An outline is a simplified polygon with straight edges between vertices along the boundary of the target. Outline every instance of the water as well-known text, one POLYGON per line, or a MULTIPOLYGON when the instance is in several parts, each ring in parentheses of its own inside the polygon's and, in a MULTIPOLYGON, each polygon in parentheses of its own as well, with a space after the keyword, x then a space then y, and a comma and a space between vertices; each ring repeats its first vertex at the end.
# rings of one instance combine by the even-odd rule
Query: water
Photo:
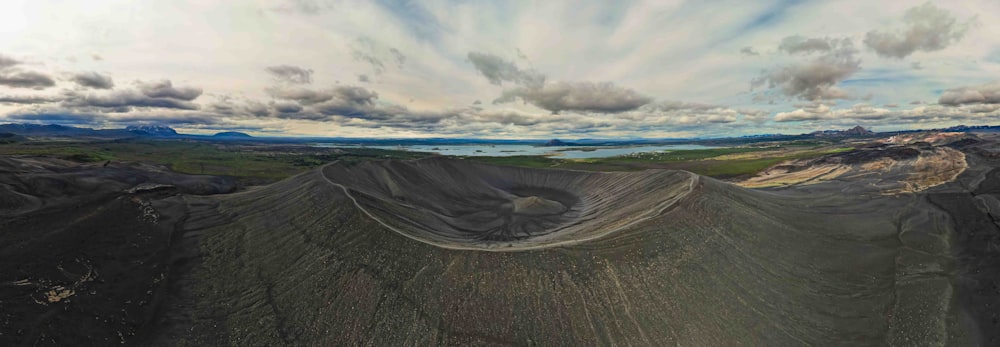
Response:
MULTIPOLYGON (((410 146, 364 146, 370 148, 437 153, 442 155, 457 156, 546 156, 556 158, 572 159, 605 158, 643 152, 656 152, 676 150, 705 149, 718 148, 698 145, 648 145, 626 146, 560 146, 546 147, 527 145, 412 145, 410 146)), ((325 147, 357 148, 363 146, 330 143, 318 143, 313 146, 325 147)))

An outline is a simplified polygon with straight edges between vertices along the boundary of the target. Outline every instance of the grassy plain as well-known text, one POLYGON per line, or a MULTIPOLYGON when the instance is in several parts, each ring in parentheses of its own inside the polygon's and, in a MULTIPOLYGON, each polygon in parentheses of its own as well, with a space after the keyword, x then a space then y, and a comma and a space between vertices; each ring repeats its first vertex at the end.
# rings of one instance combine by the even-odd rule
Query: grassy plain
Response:
POLYGON ((852 147, 820 146, 811 144, 806 146, 738 147, 671 151, 667 152, 643 153, 617 157, 585 159, 562 159, 538 156, 484 157, 465 157, 470 160, 500 165, 541 168, 557 168, 596 171, 632 171, 650 169, 679 169, 717 178, 728 178, 752 175, 771 166, 787 160, 810 158, 840 152, 852 150, 852 147))
MULTIPOLYGON (((183 140, 132 139, 128 140, 67 141, 49 140, 16 141, 0 144, 0 155, 26 155, 52 157, 81 162, 98 162, 115 161, 140 162, 163 165, 176 172, 236 177, 246 185, 271 183, 335 160, 353 161, 377 159, 412 159, 430 156, 434 154, 367 148, 321 148, 297 145, 239 143, 223 143, 183 140)), ((770 145, 638 153, 617 157, 586 159, 561 159, 557 157, 528 156, 488 157, 465 157, 466 160, 500 165, 539 168, 556 168, 595 171, 633 171, 649 169, 679 169, 717 178, 730 178, 752 175, 766 168, 786 160, 809 158, 853 149, 843 145, 789 142, 770 145)))

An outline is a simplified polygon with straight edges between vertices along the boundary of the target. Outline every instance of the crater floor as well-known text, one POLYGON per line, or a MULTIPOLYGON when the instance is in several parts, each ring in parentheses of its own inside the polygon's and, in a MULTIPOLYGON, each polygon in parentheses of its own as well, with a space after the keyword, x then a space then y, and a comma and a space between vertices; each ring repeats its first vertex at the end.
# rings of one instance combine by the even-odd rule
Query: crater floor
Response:
POLYGON ((357 206, 385 225, 413 239, 447 248, 495 250, 520 250, 579 242, 609 233, 659 214, 689 192, 697 177, 689 173, 678 171, 658 171, 623 173, 608 173, 528 169, 474 164, 451 159, 431 158, 414 161, 373 161, 356 164, 335 163, 322 169, 325 179, 341 188, 354 199, 357 206))

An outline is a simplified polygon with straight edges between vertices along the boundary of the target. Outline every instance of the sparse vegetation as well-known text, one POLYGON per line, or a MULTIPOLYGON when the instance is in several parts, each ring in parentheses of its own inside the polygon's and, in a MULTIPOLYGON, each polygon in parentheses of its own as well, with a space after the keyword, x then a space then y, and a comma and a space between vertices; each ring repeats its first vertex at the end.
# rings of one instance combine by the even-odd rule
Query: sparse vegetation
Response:
MULTIPOLYGON (((119 140, 115 141, 77 141, 73 142, 39 141, 23 141, 0 144, 0 155, 27 155, 51 157, 86 163, 109 161, 143 162, 162 165, 181 173, 215 175, 236 177, 245 184, 262 184, 274 182, 335 160, 354 162, 375 159, 413 159, 431 156, 427 153, 364 148, 320 148, 303 146, 228 144, 197 141, 159 140, 119 140)), ((636 153, 618 157, 583 159, 561 159, 557 157, 531 156, 465 157, 466 160, 501 165, 535 168, 556 168, 595 171, 635 171, 649 169, 678 169, 718 178, 727 178, 754 174, 768 167, 786 160, 807 158, 852 149, 848 147, 824 147, 816 143, 797 142, 790 144, 750 147, 737 147, 636 153)))
POLYGON ((679 169, 717 178, 728 178, 755 174, 771 166, 786 160, 810 158, 854 149, 850 147, 823 148, 796 146, 770 146, 766 147, 737 147, 636 153, 624 156, 604 158, 580 159, 560 159, 537 156, 483 157, 466 157, 466 159, 490 164, 537 168, 558 168, 595 171, 632 171, 650 169, 679 169))
POLYGON ((142 140, 138 141, 75 142, 25 142, 0 145, 0 155, 26 155, 59 158, 83 163, 109 161, 142 162, 163 165, 176 172, 236 177, 246 184, 262 184, 276 181, 335 160, 410 159, 428 156, 423 153, 362 148, 341 149, 267 145, 256 146, 219 144, 206 142, 158 140, 142 140))

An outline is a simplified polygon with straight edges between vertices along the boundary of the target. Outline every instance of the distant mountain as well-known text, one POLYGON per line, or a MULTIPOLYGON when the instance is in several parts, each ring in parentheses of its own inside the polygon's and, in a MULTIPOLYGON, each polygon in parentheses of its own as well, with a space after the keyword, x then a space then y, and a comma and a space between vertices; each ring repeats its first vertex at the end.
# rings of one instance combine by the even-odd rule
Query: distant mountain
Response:
POLYGON ((875 134, 875 133, 859 125, 849 129, 845 130, 828 130, 818 131, 810 133, 810 135, 821 137, 827 137, 831 136, 840 137, 857 137, 870 136, 875 134))
POLYGON ((174 129, 164 126, 130 126, 124 129, 96 129, 81 127, 76 127, 51 124, 47 125, 35 124, 20 124, 12 123, 10 124, 0 124, 0 133, 10 133, 25 136, 56 137, 98 137, 121 138, 140 136, 180 136, 174 129))
POLYGON ((2 124, 0 127, 0 132, 11 133, 21 135, 48 136, 79 136, 96 135, 96 130, 89 128, 80 128, 51 124, 47 125, 33 124, 2 124))
POLYGON ((136 126, 130 126, 126 127, 127 131, 134 133, 138 135, 159 136, 177 136, 178 134, 175 130, 167 126, 151 125, 140 125, 136 126))
POLYGON ((969 132, 973 131, 984 132, 1000 132, 1000 126, 993 126, 985 125, 975 126, 960 125, 942 129, 940 131, 953 132, 969 132))
POLYGON ((248 134, 240 132, 231 131, 227 131, 225 132, 220 132, 213 135, 211 136, 215 137, 234 138, 252 138, 252 136, 248 134))
POLYGON ((551 147, 549 146, 571 146, 576 145, 575 143, 565 142, 558 139, 552 139, 541 146, 551 147))

